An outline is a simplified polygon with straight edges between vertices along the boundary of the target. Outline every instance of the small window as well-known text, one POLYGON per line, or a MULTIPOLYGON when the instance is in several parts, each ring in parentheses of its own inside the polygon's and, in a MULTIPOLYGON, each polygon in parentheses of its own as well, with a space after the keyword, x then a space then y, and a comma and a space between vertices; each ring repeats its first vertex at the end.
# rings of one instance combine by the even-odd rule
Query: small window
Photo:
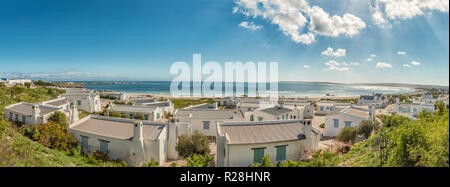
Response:
POLYGON ((258 121, 263 121, 263 117, 258 117, 258 121))
POLYGON ((15 114, 15 121, 19 121, 19 115, 17 114, 15 114))
POLYGON ((66 110, 69 110, 69 105, 66 105, 66 110))
POLYGON ((13 113, 10 113, 10 120, 14 119, 13 118, 13 113))
POLYGON ((320 111, 323 111, 323 107, 320 107, 320 111))
POLYGON ((101 140, 99 140, 100 146, 100 151, 106 154, 109 154, 108 144, 109 142, 101 140))
POLYGON ((78 100, 77 103, 78 106, 81 106, 81 100, 78 100))
POLYGON ((262 159, 264 156, 264 148, 255 148, 257 149, 253 149, 254 154, 254 158, 253 162, 256 163, 261 163, 262 159))
POLYGON ((345 123, 345 127, 351 127, 351 122, 346 121, 345 123))
POLYGON ((254 121, 254 115, 250 115, 250 121, 254 121))
POLYGON ((22 116, 22 122, 25 123, 26 123, 26 117, 24 116, 22 116))
POLYGON ((149 120, 149 115, 144 115, 144 119, 146 120, 149 120))
POLYGON ((209 130, 210 128, 210 121, 203 121, 203 129, 205 130, 209 130))
POLYGON ((334 127, 337 128, 339 127, 339 120, 338 119, 334 119, 334 127))
POLYGON ((286 146, 280 146, 276 147, 276 161, 282 161, 286 160, 286 146))
POLYGON ((88 137, 82 136, 81 137, 81 147, 83 152, 87 152, 88 150, 88 137))
POLYGON ((157 113, 156 119, 160 119, 160 113, 157 113))

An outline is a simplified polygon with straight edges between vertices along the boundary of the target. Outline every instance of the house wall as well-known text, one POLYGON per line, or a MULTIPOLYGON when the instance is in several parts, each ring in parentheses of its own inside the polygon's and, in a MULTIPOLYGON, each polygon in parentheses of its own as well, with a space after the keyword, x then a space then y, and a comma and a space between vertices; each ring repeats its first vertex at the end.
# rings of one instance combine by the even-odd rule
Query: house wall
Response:
POLYGON ((81 95, 63 95, 74 105, 76 105, 79 110, 81 110, 92 113, 93 112, 101 112, 102 110, 101 103, 99 95, 94 95, 90 97, 88 95, 84 95, 80 94, 81 95), (78 105, 78 101, 80 100, 81 101, 81 105, 78 105))
POLYGON ((345 127, 345 122, 347 121, 351 122, 351 126, 354 127, 359 126, 360 123, 364 120, 369 120, 364 118, 346 114, 344 113, 340 113, 336 115, 330 115, 325 117, 325 127, 324 136, 334 137, 337 136, 340 131, 345 127), (334 125, 334 119, 338 119, 339 120, 339 124, 338 128, 335 128, 334 125))

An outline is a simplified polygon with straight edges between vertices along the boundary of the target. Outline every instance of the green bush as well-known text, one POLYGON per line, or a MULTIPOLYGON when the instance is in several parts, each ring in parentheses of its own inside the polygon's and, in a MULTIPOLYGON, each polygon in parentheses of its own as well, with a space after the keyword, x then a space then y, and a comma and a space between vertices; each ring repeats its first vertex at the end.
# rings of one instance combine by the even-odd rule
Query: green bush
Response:
POLYGON ((121 117, 121 114, 119 112, 115 111, 110 111, 109 114, 110 117, 121 117))
POLYGON ((0 140, 1 140, 6 131, 8 123, 5 121, 1 119, 0 120, 0 140))
POLYGON ((144 120, 145 119, 143 114, 138 112, 138 114, 137 112, 134 116, 134 119, 140 120, 144 120))
POLYGON ((214 162, 214 156, 204 155, 193 155, 190 157, 186 158, 187 164, 183 167, 210 167, 210 164, 213 160, 214 162))
POLYGON ((209 154, 210 152, 209 143, 208 138, 199 132, 195 131, 192 136, 184 135, 179 136, 179 138, 175 148, 178 153, 180 157, 186 158, 190 157, 194 155, 201 155, 205 156, 209 154))
POLYGON ((129 118, 130 117, 127 113, 123 113, 122 115, 121 113, 121 118, 129 118))
POLYGON ((159 167, 160 165, 158 164, 160 163, 155 160, 153 159, 155 158, 151 158, 151 161, 148 163, 143 164, 142 167, 159 167))
POLYGON ((344 127, 339 133, 337 137, 337 140, 345 142, 348 142, 352 144, 354 143, 357 136, 357 129, 354 127, 344 127))
POLYGON ((261 163, 255 163, 249 166, 252 167, 275 167, 275 165, 271 163, 270 156, 268 155, 266 155, 262 158, 261 163))
POLYGON ((63 127, 57 124, 53 123, 49 122, 51 123, 42 124, 34 126, 33 128, 37 129, 39 133, 39 135, 36 141, 49 148, 64 151, 69 151, 73 148, 77 146, 77 142, 71 134, 66 131, 65 127, 63 127))
POLYGON ((325 129, 325 123, 323 123, 318 126, 323 129, 324 127, 325 129))
POLYGON ((67 120, 66 116, 63 112, 57 111, 55 112, 49 116, 48 121, 49 123, 53 123, 61 125, 62 127, 66 127, 67 125, 67 120))
POLYGON ((376 121, 363 120, 359 125, 357 128, 357 134, 362 135, 367 139, 372 133, 374 131, 378 129, 379 127, 379 123, 376 121))

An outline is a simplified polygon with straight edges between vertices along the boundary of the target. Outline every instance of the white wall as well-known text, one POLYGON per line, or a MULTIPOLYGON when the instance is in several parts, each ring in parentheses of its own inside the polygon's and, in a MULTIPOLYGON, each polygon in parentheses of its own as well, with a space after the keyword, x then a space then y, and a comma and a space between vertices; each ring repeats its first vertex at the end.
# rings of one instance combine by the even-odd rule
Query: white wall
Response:
POLYGON ((351 122, 351 126, 354 127, 359 126, 360 123, 364 120, 369 120, 364 118, 351 115, 343 113, 340 113, 336 115, 330 115, 325 117, 325 127, 324 136, 334 137, 338 135, 338 134, 345 126, 345 122, 347 121, 351 122), (338 119, 339 120, 339 124, 338 128, 335 128, 334 125, 334 119, 338 119))

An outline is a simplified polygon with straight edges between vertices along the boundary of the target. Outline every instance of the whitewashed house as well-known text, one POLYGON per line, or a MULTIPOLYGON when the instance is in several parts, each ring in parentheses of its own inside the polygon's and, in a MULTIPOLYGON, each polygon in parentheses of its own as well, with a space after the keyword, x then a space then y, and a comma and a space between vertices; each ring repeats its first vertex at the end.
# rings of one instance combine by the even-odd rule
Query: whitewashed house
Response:
POLYGON ((274 105, 276 106, 272 106, 264 108, 259 108, 253 111, 245 113, 246 121, 265 121, 282 120, 295 119, 299 119, 299 115, 298 111, 297 111, 284 107, 284 105, 274 105))
POLYGON ((218 120, 219 122, 228 121, 239 121, 244 119, 243 115, 240 111, 236 110, 226 109, 222 110, 217 107, 217 103, 211 104, 206 103, 184 108, 183 109, 179 109, 174 112, 174 116, 176 123, 186 124, 190 124, 190 133, 197 131, 207 136, 216 136, 216 128, 215 124, 218 120))
POLYGON ((376 108, 380 108, 384 106, 388 101, 388 99, 385 95, 378 93, 374 93, 371 95, 361 95, 359 99, 357 104, 360 105, 371 105, 375 107, 376 108))
POLYGON ((22 102, 10 105, 5 107, 5 111, 4 116, 12 121, 14 121, 30 125, 35 125, 47 123, 50 115, 57 111, 61 112, 65 114, 68 121, 70 123, 74 122, 78 120, 78 111, 76 107, 70 107, 66 99, 65 98, 61 98, 57 99, 51 100, 41 103, 33 104, 35 103, 22 102))
POLYGON ((160 101, 148 103, 143 103, 142 106, 153 106, 158 107, 163 114, 164 114, 164 112, 168 113, 172 113, 173 114, 175 110, 173 103, 169 100, 165 101, 158 102, 160 101))
POLYGON ((433 113, 435 108, 434 104, 422 102, 418 103, 400 103, 399 99, 397 98, 396 97, 396 102, 393 108, 388 112, 391 113, 395 113, 399 115, 405 116, 411 119, 416 119, 419 114, 424 111, 428 112, 433 113))
POLYGON ((121 92, 105 92, 102 94, 108 96, 113 97, 118 100, 129 100, 130 96, 130 94, 121 92))
POLYGON ((350 106, 345 109, 334 115, 327 115, 325 118, 325 127, 324 134, 322 135, 329 137, 334 137, 338 135, 341 130, 345 127, 355 127, 359 126, 362 121, 365 120, 374 120, 375 118, 375 108, 371 106, 370 105, 368 110, 363 108, 352 106, 350 106))
POLYGON ((28 79, 8 79, 6 80, 5 80, 4 84, 6 84, 8 86, 23 85, 28 82, 28 83, 32 83, 32 80, 28 79))
POLYGON ((144 120, 156 121, 160 120, 163 116, 163 113, 158 106, 146 106, 142 105, 138 106, 128 105, 122 105, 110 103, 108 109, 107 108, 108 116, 112 110, 120 113, 121 114, 127 114, 130 118, 134 118, 138 112, 144 116, 144 120))
POLYGON ((100 112, 102 111, 102 107, 99 94, 96 92, 92 90, 78 89, 66 89, 66 93, 61 96, 67 98, 72 106, 77 106, 78 109, 81 110, 92 113, 93 112, 100 112))
POLYGON ((132 99, 129 101, 133 103, 133 105, 143 105, 152 103, 157 102, 159 101, 155 98, 141 98, 139 99, 132 99))
POLYGON ((83 152, 88 153, 92 153, 97 150, 101 151, 113 159, 120 159, 131 165, 138 166, 149 162, 153 159, 163 165, 168 159, 177 159, 177 154, 175 150, 177 128, 175 124, 161 123, 157 122, 130 120, 132 119, 115 118, 103 116, 95 116, 91 115, 82 119, 77 122, 70 124, 68 131, 71 132, 81 145, 83 152))
POLYGON ((272 162, 277 163, 289 160, 297 161, 301 159, 303 154, 318 149, 320 140, 319 131, 313 128, 311 124, 307 124, 303 121, 297 120, 289 120, 287 121, 274 121, 252 122, 225 122, 217 124, 216 140, 217 144, 216 151, 216 166, 221 167, 246 167, 254 163, 260 162, 265 155, 269 155, 272 162))

